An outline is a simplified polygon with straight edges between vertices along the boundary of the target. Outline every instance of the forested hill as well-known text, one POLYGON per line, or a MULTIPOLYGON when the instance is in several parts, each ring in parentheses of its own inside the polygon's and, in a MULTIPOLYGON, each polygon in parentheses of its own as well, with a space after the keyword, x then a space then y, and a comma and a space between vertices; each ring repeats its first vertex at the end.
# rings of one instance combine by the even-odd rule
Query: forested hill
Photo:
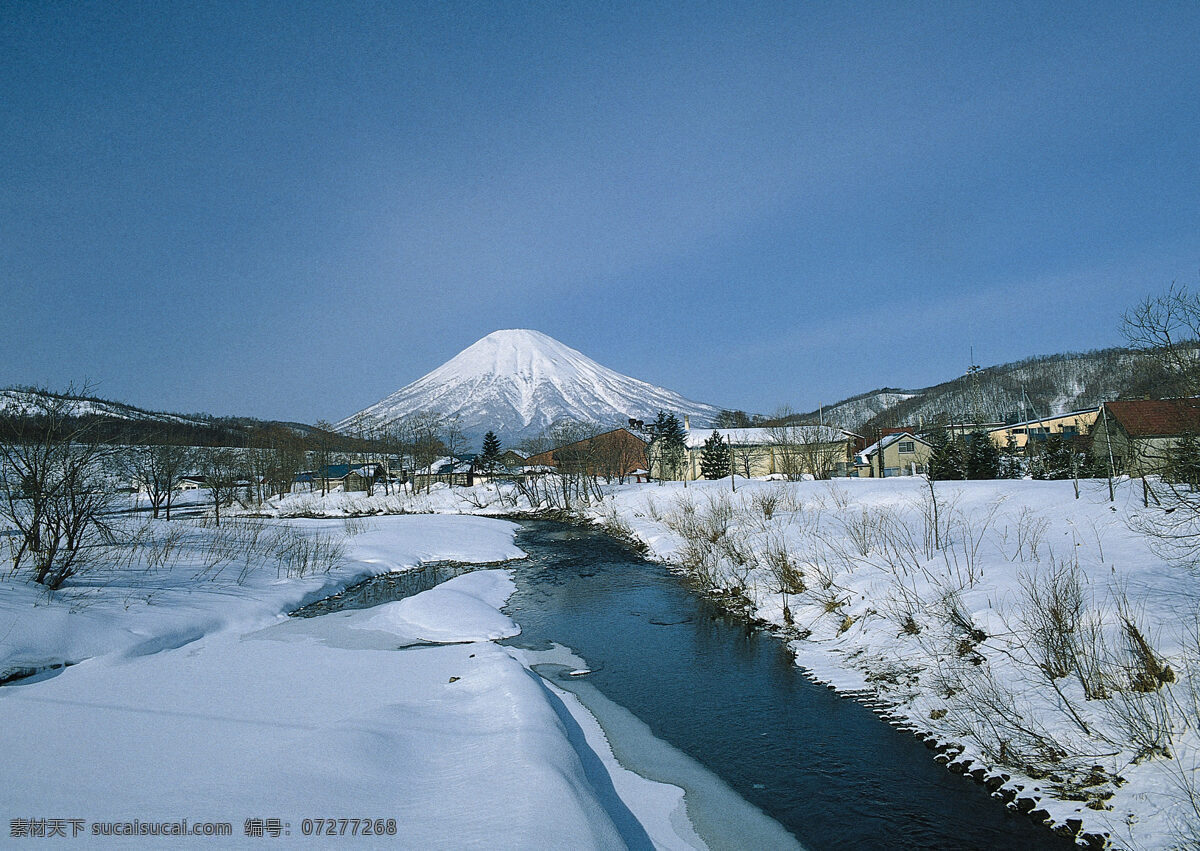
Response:
POLYGON ((877 427, 916 425, 942 419, 952 422, 1010 422, 1094 407, 1104 400, 1170 395, 1169 385, 1153 363, 1140 352, 1122 347, 1079 353, 1070 353, 1033 357, 1007 364, 980 368, 949 381, 925 389, 901 390, 887 388, 857 395, 817 411, 802 415, 795 419, 814 422, 823 417, 824 422, 861 433, 877 427))
POLYGON ((24 418, 37 417, 49 408, 70 419, 74 426, 85 427, 90 438, 113 443, 164 443, 197 446, 224 446, 243 447, 278 443, 282 439, 302 440, 321 437, 329 448, 351 450, 361 441, 305 424, 240 417, 217 417, 205 414, 183 414, 152 411, 94 396, 57 393, 30 387, 0 388, 0 424, 11 424, 24 418))

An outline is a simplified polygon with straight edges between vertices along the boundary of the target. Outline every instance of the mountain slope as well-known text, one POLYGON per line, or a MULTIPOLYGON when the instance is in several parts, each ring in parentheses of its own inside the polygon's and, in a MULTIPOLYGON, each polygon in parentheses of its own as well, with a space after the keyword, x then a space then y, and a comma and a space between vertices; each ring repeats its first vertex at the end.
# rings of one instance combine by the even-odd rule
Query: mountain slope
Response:
POLYGON ((629 418, 652 419, 660 409, 692 417, 696 425, 707 425, 719 412, 718 407, 691 401, 669 390, 617 373, 543 333, 529 330, 500 330, 487 335, 441 366, 375 404, 337 424, 338 430, 351 431, 362 421, 377 427, 397 426, 419 412, 432 412, 448 417, 457 417, 458 426, 469 441, 476 440, 491 429, 509 445, 537 435, 556 422, 568 420, 615 427, 626 423, 629 418))
POLYGON ((862 394, 825 407, 821 415, 814 411, 794 418, 798 421, 817 421, 823 415, 824 422, 862 433, 878 426, 915 426, 940 420, 955 422, 1012 422, 1020 419, 1052 415, 1094 407, 1104 400, 1170 394, 1169 382, 1141 352, 1121 347, 1082 353, 1066 353, 1028 358, 1020 361, 987 367, 928 388, 900 391, 887 388, 862 394))
POLYGON ((23 418, 40 416, 50 411, 75 421, 72 426, 86 426, 90 437, 103 442, 120 443, 175 443, 197 446, 225 446, 272 445, 288 432, 300 439, 323 435, 326 443, 338 447, 355 446, 354 441, 307 424, 242 417, 217 417, 203 413, 183 414, 148 410, 120 402, 72 392, 60 393, 34 387, 0 387, 0 425, 20 422, 23 418))
POLYGON ((97 417, 138 422, 170 423, 184 425, 207 425, 206 419, 198 415, 185 415, 151 411, 122 403, 91 396, 87 396, 53 393, 37 388, 23 387, 0 388, 0 416, 22 416, 35 415, 50 405, 60 406, 63 414, 73 417, 97 417))

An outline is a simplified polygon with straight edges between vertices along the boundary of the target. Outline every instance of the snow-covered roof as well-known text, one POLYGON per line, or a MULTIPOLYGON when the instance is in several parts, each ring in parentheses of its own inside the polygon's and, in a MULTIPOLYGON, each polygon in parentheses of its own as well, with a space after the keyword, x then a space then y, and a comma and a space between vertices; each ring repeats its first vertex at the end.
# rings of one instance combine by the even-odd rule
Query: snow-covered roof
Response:
POLYGON ((417 475, 442 475, 467 473, 472 470, 472 459, 456 458, 447 456, 434 461, 430 466, 415 471, 417 475))
POLYGON ((688 448, 701 448, 713 433, 718 433, 723 441, 738 446, 765 445, 778 445, 784 442, 799 443, 833 443, 842 442, 847 439, 847 431, 830 426, 808 425, 799 425, 773 428, 689 429, 686 442, 688 448))
POLYGON ((887 435, 880 440, 872 444, 856 454, 856 458, 859 459, 862 463, 866 463, 866 459, 875 454, 881 449, 885 449, 889 446, 901 440, 912 440, 928 446, 930 445, 928 441, 909 432, 901 432, 887 435))
POLYGON ((525 473, 553 473, 557 472, 557 468, 551 465, 537 464, 532 465, 524 465, 522 468, 525 473))

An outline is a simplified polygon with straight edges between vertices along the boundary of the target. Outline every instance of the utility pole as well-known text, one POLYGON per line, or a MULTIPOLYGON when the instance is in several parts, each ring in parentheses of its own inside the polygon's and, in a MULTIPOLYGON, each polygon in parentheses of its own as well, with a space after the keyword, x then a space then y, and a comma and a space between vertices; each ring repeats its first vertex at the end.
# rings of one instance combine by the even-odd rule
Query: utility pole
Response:
POLYGON ((732 443, 731 439, 731 435, 727 433, 726 437, 729 450, 729 458, 730 470, 731 488, 732 492, 736 494, 736 477, 732 443))
POLYGON ((1106 406, 1104 402, 1101 403, 1101 413, 1104 425, 1108 458, 1108 484, 1110 496, 1110 502, 1115 502, 1114 477, 1114 460, 1112 451, 1111 436, 1111 431, 1107 421, 1106 410, 1106 406))
POLYGON ((972 403, 972 412, 974 421, 976 425, 983 423, 982 410, 982 396, 978 376, 980 368, 974 361, 973 346, 970 346, 970 363, 967 371, 967 375, 970 380, 972 403))

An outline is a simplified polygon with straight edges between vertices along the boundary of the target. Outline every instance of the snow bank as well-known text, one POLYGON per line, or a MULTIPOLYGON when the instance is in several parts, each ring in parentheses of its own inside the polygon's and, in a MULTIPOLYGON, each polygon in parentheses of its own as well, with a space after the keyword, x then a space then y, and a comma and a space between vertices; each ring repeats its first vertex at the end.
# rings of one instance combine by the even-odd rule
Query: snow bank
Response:
MULTIPOLYGON (((144 559, 125 565, 103 565, 75 579, 57 594, 18 580, 0 582, 0 680, 4 672, 84 659, 119 651, 142 655, 183 645, 223 628, 251 629, 273 621, 284 613, 376 573, 413 567, 427 561, 450 560, 486 564, 525 556, 513 542, 515 524, 488 518, 421 515, 372 518, 363 522, 366 530, 350 535, 339 522, 300 519, 283 522, 282 527, 310 540, 321 538, 345 545, 345 555, 329 570, 288 577, 279 565, 269 563, 261 553, 232 552, 238 527, 229 521, 220 530, 199 526, 186 520, 150 521, 147 526, 163 550, 173 547, 166 563, 148 564, 144 559)), ((282 525, 276 521, 265 526, 269 531, 282 525)))
MULTIPOLYGON (((99 820, 230 821, 243 844, 246 818, 280 818, 290 826, 291 842, 300 839, 302 818, 395 818, 399 847, 444 848, 479 847, 512 848, 546 847, 613 848, 622 844, 620 835, 592 793, 580 762, 535 677, 502 649, 490 644, 451 645, 402 651, 343 649, 307 640, 271 641, 268 636, 220 633, 185 650, 127 661, 93 660, 36 685, 7 687, 0 695, 0 723, 10 730, 29 729, 35 734, 9 737, 0 775, 9 814, 99 820)), ((319 632, 321 617, 306 623, 319 632)))
POLYGON ((496 640, 520 634, 519 626, 498 610, 516 587, 506 571, 493 570, 472 572, 452 579, 426 591, 405 599, 384 604, 369 609, 370 615, 351 625, 355 628, 388 632, 408 642, 434 642, 443 643, 496 640))
POLYGON ((408 515, 365 519, 366 530, 354 537, 353 557, 356 561, 372 566, 376 572, 406 568, 423 562, 451 560, 475 563, 489 563, 524 557, 524 553, 512 542, 517 525, 510 522, 481 517, 424 515, 408 515))
MULTIPOLYGON (((157 548, 169 535, 171 558, 150 566, 136 561, 92 572, 64 592, 47 596, 20 580, 0 581, 0 670, 41 667, 64 659, 76 664, 0 687, 0 729, 7 729, 0 775, 8 817, 16 820, 80 819, 84 838, 107 823, 228 824, 229 837, 172 836, 169 845, 259 847, 266 840, 247 834, 265 825, 288 842, 320 846, 353 839, 309 835, 319 819, 366 819, 386 832, 357 840, 369 846, 424 848, 647 847, 647 832, 612 788, 637 789, 644 797, 633 805, 664 848, 703 847, 678 811, 681 790, 664 784, 632 780, 595 739, 576 734, 587 713, 548 688, 514 651, 489 640, 518 633, 518 627, 499 610, 515 587, 506 570, 478 570, 395 604, 304 619, 285 618, 281 613, 370 574, 436 560, 494 562, 524 555, 513 544, 514 524, 477 517, 404 516, 373 519, 344 529, 345 553, 328 573, 291 575, 279 565, 253 561, 265 551, 249 547, 249 562, 215 560, 213 552, 264 534, 230 525, 218 530, 178 521, 150 523, 157 548)), ((340 521, 302 520, 285 524, 289 532, 318 537, 344 528, 340 521)), ((163 839, 103 837, 106 847, 150 847, 163 839)), ((67 837, 38 844, 75 846, 72 824, 65 822, 67 837)))

